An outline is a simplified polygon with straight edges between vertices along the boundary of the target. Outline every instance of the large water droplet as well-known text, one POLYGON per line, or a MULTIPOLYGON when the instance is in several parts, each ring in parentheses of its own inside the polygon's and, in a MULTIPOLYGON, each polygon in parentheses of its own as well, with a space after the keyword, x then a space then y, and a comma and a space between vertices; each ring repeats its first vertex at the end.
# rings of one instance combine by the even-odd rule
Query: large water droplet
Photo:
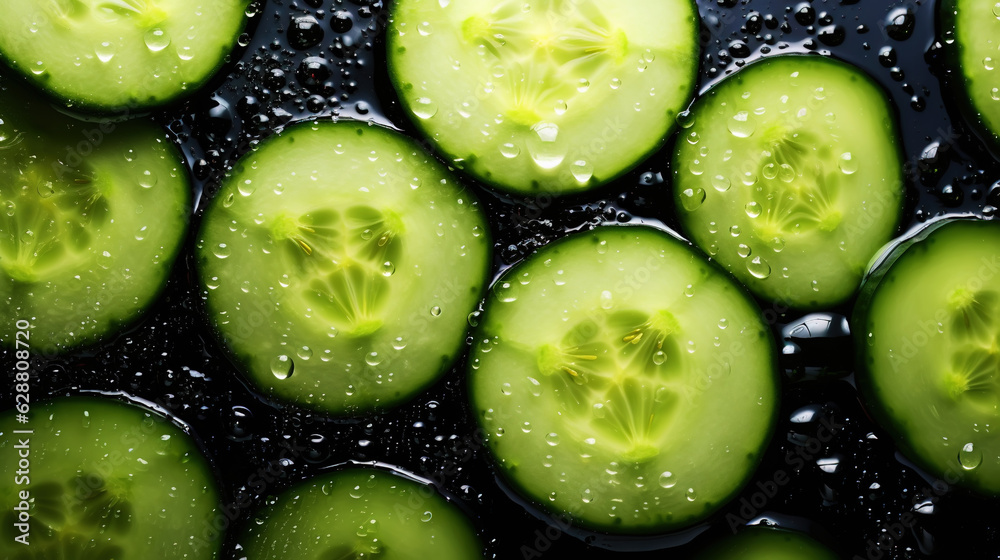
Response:
POLYGON ((982 451, 975 447, 973 443, 970 442, 965 444, 959 452, 958 458, 962 468, 969 471, 974 470, 980 466, 983 460, 983 456, 982 451))
POLYGON ((682 205, 686 211, 691 212, 697 210, 704 202, 706 198, 706 192, 700 188, 693 189, 689 188, 681 192, 681 201, 682 205))
POLYGON ((438 111, 438 105, 429 98, 421 97, 416 99, 412 108, 414 115, 423 120, 429 119, 435 116, 438 111))
POLYGON ((735 136, 741 138, 745 138, 750 136, 756 131, 756 120, 748 111, 740 111, 728 121, 727 125, 731 133, 735 136))
POLYGON ((759 256, 755 256, 754 258, 747 261, 747 269, 753 276, 759 279, 765 279, 769 277, 771 273, 771 268, 767 262, 759 256))
POLYGON ((576 180, 581 184, 585 184, 590 181, 593 176, 594 166, 586 160, 576 160, 571 166, 571 172, 576 180))
POLYGON ((270 366, 272 374, 278 379, 282 380, 286 379, 292 375, 294 370, 294 362, 288 355, 280 355, 272 359, 270 366))
POLYGON ((154 28, 147 31, 144 35, 144 41, 148 49, 152 52, 158 52, 166 48, 171 42, 170 37, 161 28, 154 28))
POLYGON ((845 152, 840 157, 838 161, 838 166, 844 174, 850 175, 858 171, 858 164, 850 152, 845 152))
POLYGON ((553 169, 562 163, 566 155, 565 143, 559 137, 559 127, 554 123, 541 122, 532 127, 533 135, 529 135, 527 142, 527 148, 534 162, 543 169, 553 169))
POLYGON ((661 487, 667 489, 674 487, 676 484, 676 479, 674 475, 669 471, 664 471, 660 476, 658 482, 661 487))

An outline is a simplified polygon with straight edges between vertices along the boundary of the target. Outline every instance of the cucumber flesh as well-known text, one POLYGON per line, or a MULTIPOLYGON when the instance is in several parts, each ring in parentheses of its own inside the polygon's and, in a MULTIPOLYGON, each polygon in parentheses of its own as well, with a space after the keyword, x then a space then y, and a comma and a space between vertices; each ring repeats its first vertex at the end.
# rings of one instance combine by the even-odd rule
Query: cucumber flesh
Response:
POLYGON ((1000 29, 1000 7, 995 3, 970 0, 948 0, 942 3, 942 17, 946 43, 956 45, 955 67, 973 114, 972 119, 992 137, 994 153, 1000 148, 1000 71, 996 70, 1000 43, 997 39, 1000 29))
POLYGON ((674 202, 688 236, 760 297, 792 308, 813 309, 836 305, 854 295, 870 257, 894 234, 902 209, 903 171, 893 114, 883 91, 860 71, 832 59, 809 55, 786 55, 755 62, 719 83, 693 105, 690 118, 693 124, 680 135, 674 155, 674 202))
MULTIPOLYGON (((143 120, 123 123, 76 121, 35 100, 0 75, 0 283, 0 316, 30 320, 33 324, 32 347, 42 351, 56 351, 94 341, 112 334, 124 323, 132 321, 152 301, 165 284, 185 234, 190 210, 190 184, 180 155, 159 127, 143 120)), ((13 341, 13 319, 0 328, 0 339, 13 341)))
POLYGON ((720 541, 710 546, 697 556, 697 560, 838 560, 838 555, 814 539, 805 534, 789 530, 760 526, 751 526, 743 529, 735 535, 720 541))
POLYGON ((706 518, 736 493, 752 473, 773 429, 778 399, 774 343, 757 307, 736 283, 684 243, 653 228, 605 226, 555 242, 504 273, 488 296, 470 360, 470 389, 473 408, 502 474, 524 495, 552 513, 569 515, 581 527, 615 533, 656 533, 682 528, 706 518))
POLYGON ((997 249, 1000 245, 1000 225, 979 220, 943 220, 926 227, 913 237, 895 247, 867 279, 855 309, 858 332, 858 361, 860 386, 873 413, 909 457, 942 479, 990 495, 1000 495, 1000 438, 990 429, 1000 418, 1000 280, 997 249))
POLYGON ((491 243, 488 226, 473 195, 456 183, 447 171, 414 143, 394 132, 362 123, 301 123, 269 139, 237 165, 206 212, 198 244, 200 270, 210 314, 221 336, 251 380, 270 397, 338 415, 385 408, 414 396, 444 373, 463 348, 468 317, 487 282, 491 243))
POLYGON ((42 0, 35 1, 5 0, 0 3, 4 16, 0 21, 0 58, 26 76, 28 80, 72 105, 104 111, 151 107, 163 104, 200 86, 222 65, 244 28, 248 0, 42 0))
POLYGON ((676 115, 689 101, 696 78, 699 41, 697 11, 692 0, 665 0, 649 3, 616 2, 612 0, 472 0, 455 1, 401 0, 394 5, 388 38, 389 71, 404 106, 415 123, 457 167, 498 188, 512 192, 561 194, 589 189, 614 179, 660 146, 674 124, 676 115))
POLYGON ((223 539, 213 528, 222 514, 217 508, 219 497, 212 472, 191 437, 169 421, 140 408, 105 398, 66 397, 32 405, 31 436, 16 433, 26 427, 16 422, 13 409, 0 416, 0 439, 3 450, 15 455, 17 442, 30 440, 30 475, 25 483, 19 483, 17 461, 4 461, 0 469, 0 500, 3 522, 0 556, 10 560, 60 559, 65 560, 135 560, 149 558, 181 558, 203 560, 220 558, 223 539), (14 540, 22 532, 13 524, 22 522, 18 509, 22 492, 27 490, 28 546, 14 540))
POLYGON ((379 469, 354 467, 322 475, 307 481, 280 495, 275 502, 254 516, 254 523, 249 523, 240 540, 246 560, 267 560, 287 556, 291 550, 295 558, 323 560, 371 559, 384 560, 405 560, 427 558, 446 560, 469 560, 483 558, 482 547, 470 522, 461 512, 427 485, 379 469))

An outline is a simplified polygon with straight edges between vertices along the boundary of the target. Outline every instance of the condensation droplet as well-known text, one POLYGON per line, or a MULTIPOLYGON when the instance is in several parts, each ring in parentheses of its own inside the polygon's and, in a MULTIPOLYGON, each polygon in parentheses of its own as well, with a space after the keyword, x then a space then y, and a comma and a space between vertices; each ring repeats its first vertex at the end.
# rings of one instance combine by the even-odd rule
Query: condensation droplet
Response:
POLYGON ((272 374, 279 380, 283 380, 288 378, 293 374, 294 368, 294 362, 288 355, 280 355, 272 359, 270 366, 272 374))

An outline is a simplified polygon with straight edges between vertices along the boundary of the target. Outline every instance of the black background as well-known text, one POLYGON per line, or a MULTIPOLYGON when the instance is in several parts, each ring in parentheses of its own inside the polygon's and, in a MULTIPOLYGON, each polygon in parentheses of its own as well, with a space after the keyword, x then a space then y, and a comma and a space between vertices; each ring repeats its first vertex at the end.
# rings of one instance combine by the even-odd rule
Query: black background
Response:
MULTIPOLYGON (((464 359, 434 388, 392 412, 351 421, 333 421, 296 409, 267 404, 245 385, 206 325, 192 254, 202 207, 235 159, 283 124, 301 119, 338 117, 377 121, 412 133, 385 75, 383 32, 390 8, 380 0, 270 0, 252 7, 248 33, 219 78, 187 101, 151 115, 183 149, 192 169, 198 204, 188 241, 162 298, 140 323, 102 344, 57 357, 35 356, 32 397, 121 391, 165 409, 190 426, 216 468, 225 501, 249 498, 254 506, 237 512, 227 539, 227 556, 238 557, 235 547, 239 528, 250 520, 252 509, 296 482, 346 461, 381 461, 431 479, 475 519, 490 557, 655 558, 685 556, 706 542, 729 533, 728 515, 807 530, 849 558, 1000 558, 1000 525, 994 503, 950 487, 917 469, 900 456, 888 436, 867 417, 852 382, 849 338, 836 328, 851 308, 832 309, 797 328, 801 316, 761 303, 784 353, 783 398, 777 429, 760 469, 743 494, 709 523, 680 535, 631 543, 555 531, 508 496, 497 483, 467 407, 463 383, 464 359), (759 485, 781 472, 791 479, 759 508, 741 509, 743 499, 752 504, 759 485), (897 538, 883 536, 907 512, 917 521, 897 538), (842 427, 817 447, 820 418, 842 427), (624 552, 626 548, 673 547, 673 551, 624 552), (248 482, 264 473, 270 480, 263 489, 248 482), (889 551, 870 548, 881 538, 889 551)), ((699 92, 755 58, 769 54, 813 51, 831 55, 861 67, 886 89, 898 113, 907 169, 907 209, 899 233, 938 214, 970 212, 991 217, 1000 201, 998 165, 959 113, 960 100, 948 83, 947 48, 938 41, 936 2, 889 3, 867 0, 791 3, 751 0, 700 0, 698 5, 702 20, 699 92)), ((496 244, 496 273, 554 238, 604 222, 641 222, 674 227, 668 145, 608 188, 564 199, 512 199, 491 193, 468 178, 490 217, 496 244)), ((0 394, 6 406, 13 406, 13 375, 0 394)), ((12 354, 5 350, 0 361, 5 371, 13 372, 12 354)))

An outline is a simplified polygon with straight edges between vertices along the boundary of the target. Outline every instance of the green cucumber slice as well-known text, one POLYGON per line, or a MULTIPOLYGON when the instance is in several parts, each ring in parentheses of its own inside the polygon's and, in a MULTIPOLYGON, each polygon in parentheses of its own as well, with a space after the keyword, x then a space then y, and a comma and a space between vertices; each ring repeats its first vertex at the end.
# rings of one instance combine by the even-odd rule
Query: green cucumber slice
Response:
POLYGON ((386 408, 411 397, 441 376, 463 349, 468 317, 488 280, 491 240, 488 227, 473 194, 463 189, 440 164, 409 139, 388 130, 363 123, 301 123, 269 139, 238 163, 205 215, 197 251, 210 314, 221 336, 255 385, 270 397, 338 415, 386 408))
POLYGON ((164 104, 199 87, 223 64, 244 28, 248 0, 40 0, 36 1, 2 0, 0 4, 4 17, 0 19, 0 58, 32 82, 73 106, 104 111, 152 107, 164 104))
POLYGON ((865 282, 855 308, 859 379, 859 385, 873 414, 909 457, 950 484, 958 484, 988 495, 1000 495, 1000 438, 992 428, 1000 418, 1000 249, 1000 224, 975 220, 946 220, 933 223, 887 252, 865 282))
POLYGON ((579 526, 614 533, 660 533, 695 524, 725 504, 752 475, 775 423, 778 395, 774 342, 754 303, 738 284, 685 243, 653 228, 605 226, 555 242, 504 273, 493 287, 476 334, 470 362, 470 392, 474 412, 502 474, 525 496, 553 513, 569 515, 579 526))
MULTIPOLYGON (((190 213, 190 184, 182 158, 160 128, 149 122, 78 122, 31 98, 0 76, 0 316, 33 322, 31 345, 38 351, 52 352, 94 341, 115 333, 122 324, 133 321, 155 298, 165 284, 184 237, 190 213)), ((13 345, 14 319, 0 326, 0 338, 13 345)))
POLYGON ((692 0, 665 0, 643 3, 608 0, 399 0, 393 8, 387 43, 390 76, 411 119, 459 168, 500 189, 516 193, 556 195, 586 190, 609 182, 659 148, 676 121, 676 114, 688 103, 696 79, 699 43, 697 10, 692 0))
POLYGON ((239 541, 246 560, 267 560, 289 556, 303 560, 375 559, 380 560, 415 560, 419 559, 462 560, 483 559, 482 546, 471 523, 461 511, 436 492, 430 485, 374 468, 355 467, 324 474, 302 483, 278 496, 275 502, 256 514, 239 541))
POLYGON ((995 152, 1000 145, 1000 73, 996 69, 1000 44, 997 39, 1000 29, 1000 8, 997 3, 971 0, 945 0, 941 5, 945 44, 953 45, 955 55, 952 62, 956 68, 959 81, 971 109, 971 118, 993 141, 992 147, 995 152))
POLYGON ((167 419, 141 408, 106 398, 65 397, 32 406, 29 424, 16 423, 14 409, 0 415, 0 450, 9 458, 0 465, 0 500, 3 522, 0 556, 10 560, 131 560, 151 558, 184 558, 188 560, 220 559, 223 538, 213 529, 223 515, 217 508, 219 497, 209 465, 187 433, 167 419), (27 546, 14 538, 27 534, 27 546))
POLYGON ((697 556, 697 560, 838 560, 838 555, 808 535, 790 530, 759 526, 751 526, 743 529, 734 536, 720 541, 710 546, 697 556))
POLYGON ((677 142, 674 158, 674 198, 683 228, 690 238, 760 297, 792 308, 813 309, 838 304, 855 294, 869 259, 894 233, 901 214, 904 185, 902 163, 893 113, 883 91, 860 70, 828 58, 809 55, 785 55, 754 62, 718 84, 694 103, 691 113, 693 123, 677 142))

